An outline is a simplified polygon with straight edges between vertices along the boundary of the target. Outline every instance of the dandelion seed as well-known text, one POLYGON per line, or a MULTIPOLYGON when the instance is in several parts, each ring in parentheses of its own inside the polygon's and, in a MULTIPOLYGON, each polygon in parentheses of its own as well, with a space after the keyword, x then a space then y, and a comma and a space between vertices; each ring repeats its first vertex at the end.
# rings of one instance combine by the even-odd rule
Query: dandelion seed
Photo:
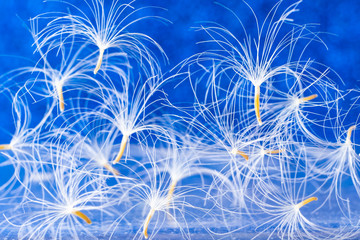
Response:
MULTIPOLYGON (((260 180, 256 186, 257 194, 254 195, 254 203, 258 205, 263 212, 270 216, 264 218, 262 222, 256 229, 261 229, 261 233, 268 232, 267 238, 270 239, 276 236, 282 239, 336 239, 343 235, 340 229, 326 227, 318 225, 303 215, 301 211, 301 208, 310 203, 319 199, 316 197, 305 198, 305 200, 299 201, 304 196, 307 186, 307 179, 300 180, 297 175, 302 173, 296 171, 295 173, 284 172, 283 178, 286 180, 280 184, 269 178, 260 180)), ((354 233, 348 233, 344 235, 350 236, 354 233)), ((286 167, 290 167, 289 163, 285 163, 286 167)), ((260 232, 257 236, 255 237, 260 237, 260 232)))
POLYGON ((48 111, 38 123, 36 123, 34 127, 30 128, 31 118, 31 114, 28 105, 26 97, 22 91, 27 91, 22 87, 12 98, 13 119, 15 127, 15 131, 9 144, 0 144, 0 150, 9 151, 16 155, 15 159, 26 159, 34 157, 31 149, 37 147, 41 149, 46 147, 41 143, 37 143, 39 136, 38 132, 46 121, 48 120, 51 115, 53 108, 57 105, 53 104, 49 107, 48 111))
MULTIPOLYGON (((228 91, 223 89, 219 86, 220 82, 217 78, 215 65, 211 72, 201 76, 208 81, 207 89, 203 97, 200 92, 196 92, 197 86, 200 82, 197 78, 193 88, 194 97, 196 101, 194 111, 196 118, 189 116, 189 119, 182 117, 182 119, 188 127, 189 133, 194 132, 192 139, 198 139, 194 142, 200 146, 197 147, 198 155, 210 165, 216 164, 220 166, 223 170, 227 169, 230 174, 238 171, 245 166, 243 159, 247 160, 251 157, 246 150, 254 139, 256 139, 256 134, 262 134, 259 132, 251 132, 253 126, 247 126, 248 118, 241 113, 236 106, 238 99, 236 95, 228 91), (242 156, 241 160, 236 156, 242 156)), ((193 77, 190 72, 188 76, 191 83, 193 77)))
POLYGON ((157 93, 159 93, 159 88, 169 79, 158 79, 155 77, 142 82, 140 78, 137 82, 131 81, 130 77, 115 67, 114 69, 114 73, 119 74, 120 81, 122 82, 122 92, 118 91, 114 86, 108 87, 102 86, 93 90, 93 95, 96 99, 90 100, 99 105, 96 109, 91 109, 89 115, 95 116, 99 119, 103 119, 104 121, 108 121, 121 133, 122 137, 119 150, 115 158, 112 162, 113 164, 117 164, 125 154, 130 144, 130 139, 137 139, 141 144, 142 140, 139 138, 146 137, 143 133, 146 132, 153 132, 164 136, 168 133, 161 125, 156 123, 152 117, 153 114, 157 109, 150 111, 146 111, 156 103, 162 101, 162 98, 156 99, 151 98, 157 93))
MULTIPOLYGON (((50 158, 53 163, 48 171, 52 171, 55 180, 51 182, 39 182, 39 185, 29 185, 28 194, 24 200, 20 203, 21 215, 26 217, 20 219, 16 213, 11 216, 9 220, 20 222, 19 239, 41 239, 52 238, 57 239, 62 238, 67 232, 72 239, 81 239, 79 233, 84 232, 88 238, 96 238, 93 234, 82 222, 89 224, 93 224, 86 212, 91 211, 99 211, 103 213, 108 213, 105 209, 114 204, 112 197, 109 194, 112 188, 99 184, 102 180, 101 176, 93 176, 89 180, 87 171, 83 168, 75 168, 77 160, 73 156, 65 154, 70 149, 53 149, 47 156, 43 156, 39 164, 42 164, 46 159, 50 158)), ((102 221, 102 217, 98 220, 102 221)))
MULTIPOLYGON (((260 127, 263 124, 260 105, 261 91, 261 87, 263 83, 267 83, 282 75, 291 75, 295 76, 300 72, 299 63, 290 61, 295 47, 300 39, 309 39, 307 34, 312 34, 307 31, 305 26, 294 27, 291 31, 281 34, 281 30, 286 22, 291 22, 289 15, 297 11, 297 7, 302 1, 298 1, 287 8, 278 19, 276 17, 281 1, 279 1, 268 14, 261 26, 254 12, 249 5, 248 5, 254 16, 257 31, 254 39, 246 30, 244 25, 232 10, 220 4, 224 8, 234 15, 239 24, 243 28, 245 37, 243 42, 238 39, 231 31, 219 24, 215 24, 215 26, 202 26, 198 29, 209 35, 210 39, 203 43, 212 43, 220 49, 211 49, 206 52, 198 54, 187 60, 186 63, 202 64, 210 59, 216 66, 217 71, 216 76, 233 74, 237 75, 234 89, 239 90, 247 87, 245 81, 250 83, 254 90, 253 104, 257 122, 260 127), (288 56, 285 61, 281 65, 274 60, 277 59, 288 51, 288 56)), ((204 67, 210 72, 213 67, 204 67)), ((235 90, 233 94, 239 94, 235 90)))
POLYGON ((274 82, 272 86, 267 90, 273 93, 264 104, 264 108, 269 109, 263 116, 267 122, 266 130, 271 131, 275 134, 282 133, 282 139, 292 142, 301 140, 296 139, 300 134, 307 139, 313 142, 325 144, 326 143, 318 133, 322 131, 315 132, 317 127, 321 127, 325 125, 330 124, 332 120, 338 117, 333 109, 342 97, 340 90, 336 87, 332 80, 327 77, 329 70, 321 71, 315 70, 309 61, 302 67, 302 72, 295 74, 297 77, 289 77, 284 81, 274 82), (285 83, 286 89, 280 87, 285 83), (316 92, 314 95, 307 92, 316 92), (276 87, 279 83, 279 88, 276 87))
MULTIPOLYGON (((344 182, 348 179, 353 183, 347 187, 353 188, 358 196, 360 196, 360 179, 358 174, 360 167, 360 158, 355 149, 358 145, 351 141, 352 134, 356 127, 356 125, 352 125, 347 130, 342 127, 334 128, 336 138, 339 139, 337 143, 330 142, 326 142, 326 145, 322 145, 318 147, 309 147, 306 152, 311 158, 312 163, 311 168, 315 179, 321 183, 319 190, 324 190, 327 194, 326 201, 330 201, 334 197, 341 212, 348 218, 350 218, 348 202, 345 195, 352 191, 342 191, 345 186, 344 182)), ((323 207, 325 202, 320 206, 323 207)))
MULTIPOLYGON (((211 177, 214 185, 219 183, 225 191, 230 190, 234 193, 236 190, 231 181, 224 175, 216 170, 203 167, 200 160, 203 155, 198 151, 203 147, 200 139, 194 141, 194 136, 188 135, 184 136, 172 129, 170 130, 172 138, 170 146, 166 147, 165 159, 165 163, 161 164, 159 176, 165 172, 170 175, 170 183, 167 189, 167 195, 166 197, 168 208, 173 200, 174 193, 180 181, 190 177, 199 176, 202 178, 211 177), (179 139, 178 141, 174 139, 179 139)), ((209 187, 209 189, 218 189, 215 187, 209 187)))
POLYGON ((17 76, 20 76, 31 73, 32 78, 28 79, 25 84, 25 88, 31 89, 31 94, 37 95, 43 97, 51 97, 58 102, 60 112, 64 112, 65 108, 64 87, 72 86, 78 88, 80 85, 82 90, 91 89, 93 88, 92 84, 98 85, 102 83, 100 81, 90 76, 91 70, 89 62, 92 56, 82 57, 87 45, 86 43, 78 48, 76 48, 77 43, 73 40, 66 46, 62 45, 57 48, 56 49, 52 43, 46 48, 40 46, 39 40, 36 33, 32 32, 37 51, 40 53, 41 58, 34 67, 27 67, 19 69, 17 76), (55 60, 49 56, 55 53, 55 60))
POLYGON ((110 128, 101 120, 94 120, 87 122, 88 119, 84 113, 80 112, 75 112, 75 110, 70 114, 73 116, 78 116, 81 118, 75 122, 77 124, 71 124, 69 128, 65 130, 69 132, 68 134, 67 141, 74 143, 74 145, 70 152, 72 152, 81 159, 85 158, 85 167, 90 171, 94 171, 94 169, 98 169, 100 166, 99 173, 101 175, 103 175, 102 168, 104 168, 115 176, 119 176, 120 172, 111 165, 111 160, 113 153, 114 143, 116 138, 117 132, 114 127, 110 128), (80 127, 80 130, 76 131, 74 130, 80 127))
POLYGON ((131 5, 136 1, 132 0, 127 3, 122 3, 119 1, 113 1, 108 9, 104 0, 84 0, 90 13, 87 15, 84 10, 77 7, 71 3, 67 3, 76 13, 54 13, 42 14, 32 19, 33 32, 38 40, 40 48, 47 46, 51 46, 54 48, 58 46, 66 45, 68 39, 74 38, 79 42, 89 43, 97 47, 98 51, 98 55, 95 67, 92 72, 96 75, 101 68, 105 57, 105 51, 109 49, 117 49, 119 52, 115 54, 107 54, 106 59, 112 56, 135 59, 139 65, 143 67, 149 77, 161 74, 160 68, 155 55, 148 45, 154 46, 165 59, 165 53, 158 43, 149 36, 143 33, 130 32, 129 29, 135 24, 146 20, 153 19, 163 22, 170 22, 160 16, 143 16, 135 19, 136 13, 150 9, 160 9, 162 8, 150 7, 135 8, 131 5), (52 18, 44 28, 39 31, 36 28, 38 20, 52 18))

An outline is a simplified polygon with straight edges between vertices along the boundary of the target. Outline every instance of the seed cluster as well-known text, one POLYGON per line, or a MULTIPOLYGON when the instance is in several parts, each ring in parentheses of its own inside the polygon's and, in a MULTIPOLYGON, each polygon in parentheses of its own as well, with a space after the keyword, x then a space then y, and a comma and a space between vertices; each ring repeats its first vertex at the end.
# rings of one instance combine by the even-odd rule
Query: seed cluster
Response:
POLYGON ((145 34, 132 31, 138 25, 153 21, 169 23, 168 19, 148 14, 154 10, 163 10, 156 7, 135 7, 136 1, 83 0, 83 8, 65 2, 68 11, 44 13, 30 20, 30 29, 37 57, 35 65, 15 69, 2 76, 1 94, 11 99, 15 130, 10 141, 0 145, 1 167, 12 174, 1 184, 0 201, 3 206, 0 227, 1 238, 34 239, 154 239, 162 238, 191 239, 199 234, 206 239, 234 238, 274 239, 355 239, 360 236, 357 209, 360 192, 360 147, 357 137, 359 89, 342 90, 338 83, 340 77, 325 65, 305 57, 309 45, 323 42, 310 25, 298 25, 292 18, 301 2, 278 1, 263 21, 257 18, 250 6, 244 3, 254 15, 255 31, 246 30, 246 24, 230 9, 219 3, 217 7, 226 9, 244 32, 234 32, 215 22, 203 22, 195 29, 203 34, 204 38, 200 43, 204 50, 185 59, 170 70, 163 66, 167 59, 165 52, 153 38, 145 34), (170 93, 185 88, 188 102, 176 103, 170 93), (37 112, 35 121, 31 117, 34 106, 45 106, 37 112), (342 217, 332 223, 329 213, 342 217), (342 107, 350 101, 350 107, 342 107))

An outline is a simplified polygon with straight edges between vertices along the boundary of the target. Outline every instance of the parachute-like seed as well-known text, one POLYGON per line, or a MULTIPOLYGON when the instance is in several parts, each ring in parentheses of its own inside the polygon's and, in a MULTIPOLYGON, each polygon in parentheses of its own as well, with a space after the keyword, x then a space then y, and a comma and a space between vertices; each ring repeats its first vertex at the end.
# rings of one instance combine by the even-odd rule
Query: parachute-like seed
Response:
MULTIPOLYGON (((32 30, 40 48, 47 46, 54 48, 66 45, 68 40, 74 38, 78 42, 88 44, 89 49, 92 44, 98 48, 98 54, 96 64, 93 70, 94 75, 98 73, 102 66, 104 58, 108 59, 112 57, 117 58, 122 58, 126 60, 133 59, 146 71, 147 77, 151 77, 160 74, 161 76, 161 70, 154 52, 154 47, 166 60, 166 56, 160 45, 154 39, 143 33, 133 32, 129 31, 132 26, 148 20, 157 20, 161 22, 170 22, 164 18, 154 15, 147 15, 146 10, 163 10, 162 8, 154 6, 137 8, 133 7, 134 0, 124 3, 120 1, 112 1, 110 6, 107 6, 104 0, 85 0, 83 2, 91 14, 85 14, 84 9, 81 9, 69 2, 65 2, 72 9, 71 13, 61 12, 42 14, 32 19, 32 30), (47 20, 51 19, 44 28, 38 31, 37 27, 42 20, 47 20), (114 49, 115 53, 104 54, 107 49, 114 49), (135 17, 138 12, 144 12, 145 16, 135 17)), ((90 57, 95 56, 92 53, 90 57)))

